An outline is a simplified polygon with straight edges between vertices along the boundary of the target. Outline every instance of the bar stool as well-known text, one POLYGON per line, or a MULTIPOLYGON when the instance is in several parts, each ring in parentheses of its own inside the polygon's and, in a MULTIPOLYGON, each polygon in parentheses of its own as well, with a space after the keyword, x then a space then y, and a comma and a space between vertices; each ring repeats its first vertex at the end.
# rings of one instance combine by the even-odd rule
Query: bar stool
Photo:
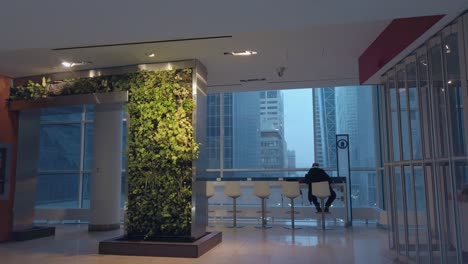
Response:
MULTIPOLYGON (((206 188, 207 206, 207 224, 208 224, 209 220, 208 222, 209 217, 208 217, 210 212, 214 212, 214 210, 209 211, 209 205, 208 200, 215 195, 215 191, 214 182, 208 181, 206 183, 206 188)), ((209 226, 211 227, 211 225, 208 225, 209 226)))
POLYGON ((236 199, 241 196, 241 191, 240 182, 238 181, 228 181, 230 182, 225 182, 224 189, 224 194, 229 197, 233 198, 233 225, 228 227, 235 228, 241 228, 244 226, 238 226, 237 223, 237 206, 236 199))
POLYGON ((291 227, 286 227, 284 228, 291 229, 300 229, 299 227, 295 227, 295 220, 294 213, 295 215, 294 206, 294 199, 300 196, 300 189, 299 182, 295 181, 286 181, 282 183, 282 193, 285 197, 290 198, 291 202, 291 227))
POLYGON ((325 227, 325 209, 324 211, 325 198, 329 197, 331 195, 330 190, 330 186, 328 181, 323 181, 321 182, 313 182, 312 185, 312 194, 318 198, 320 199, 321 209, 322 207, 321 215, 321 219, 322 223, 321 224, 321 230, 330 229, 325 227))
POLYGON ((262 221, 261 225, 256 226, 256 228, 260 228, 265 229, 272 228, 272 226, 267 225, 266 212, 266 199, 268 199, 270 195, 270 187, 269 182, 265 181, 258 181, 254 182, 254 194, 261 199, 262 206, 261 217, 262 221))

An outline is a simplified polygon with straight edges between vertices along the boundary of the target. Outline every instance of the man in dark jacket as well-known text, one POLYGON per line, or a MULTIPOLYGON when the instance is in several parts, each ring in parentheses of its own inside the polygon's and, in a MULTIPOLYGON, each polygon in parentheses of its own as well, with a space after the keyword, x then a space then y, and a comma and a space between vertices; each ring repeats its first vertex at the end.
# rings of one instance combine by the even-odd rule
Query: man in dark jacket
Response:
POLYGON ((308 184, 308 196, 309 202, 313 202, 316 208, 317 212, 322 212, 322 208, 321 208, 316 196, 312 195, 312 188, 311 184, 314 182, 320 182, 327 181, 329 184, 330 192, 331 196, 329 196, 325 204, 324 212, 329 212, 329 208, 335 199, 336 198, 336 194, 330 185, 331 181, 330 177, 323 169, 319 168, 319 164, 314 162, 312 167, 305 176, 305 183, 308 184))

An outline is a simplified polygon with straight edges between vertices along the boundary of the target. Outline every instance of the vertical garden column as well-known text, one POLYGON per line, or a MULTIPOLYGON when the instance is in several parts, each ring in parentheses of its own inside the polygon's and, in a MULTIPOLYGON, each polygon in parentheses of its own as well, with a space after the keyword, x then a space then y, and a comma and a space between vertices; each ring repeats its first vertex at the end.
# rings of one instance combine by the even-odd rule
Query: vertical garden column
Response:
POLYGON ((122 104, 98 104, 95 109, 93 153, 93 168, 91 180, 90 217, 89 231, 101 231, 117 229, 120 227, 120 206, 122 145, 122 104))

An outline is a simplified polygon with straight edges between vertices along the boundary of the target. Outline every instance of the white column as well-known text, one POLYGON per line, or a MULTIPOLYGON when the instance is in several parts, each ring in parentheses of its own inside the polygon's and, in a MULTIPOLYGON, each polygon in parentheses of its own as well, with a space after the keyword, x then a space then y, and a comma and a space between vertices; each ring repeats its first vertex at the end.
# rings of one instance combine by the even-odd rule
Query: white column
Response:
POLYGON ((121 181, 121 164, 122 142, 122 104, 103 104, 101 105, 96 105, 95 112, 94 127, 93 158, 93 167, 91 180, 90 217, 89 231, 101 231, 117 229, 120 227, 120 203, 121 181))

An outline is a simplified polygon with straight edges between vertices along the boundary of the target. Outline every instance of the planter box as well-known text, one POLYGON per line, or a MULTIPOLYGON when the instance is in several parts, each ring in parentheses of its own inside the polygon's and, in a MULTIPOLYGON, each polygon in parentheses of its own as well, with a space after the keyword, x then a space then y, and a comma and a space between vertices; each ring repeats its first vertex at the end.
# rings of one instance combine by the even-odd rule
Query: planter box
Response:
POLYGON ((126 237, 120 237, 103 241, 99 243, 99 254, 123 255, 136 256, 149 256, 168 257, 191 258, 197 258, 216 246, 222 241, 222 232, 211 232, 192 242, 174 242, 160 241, 162 242, 154 241, 142 241, 126 240, 126 237))

